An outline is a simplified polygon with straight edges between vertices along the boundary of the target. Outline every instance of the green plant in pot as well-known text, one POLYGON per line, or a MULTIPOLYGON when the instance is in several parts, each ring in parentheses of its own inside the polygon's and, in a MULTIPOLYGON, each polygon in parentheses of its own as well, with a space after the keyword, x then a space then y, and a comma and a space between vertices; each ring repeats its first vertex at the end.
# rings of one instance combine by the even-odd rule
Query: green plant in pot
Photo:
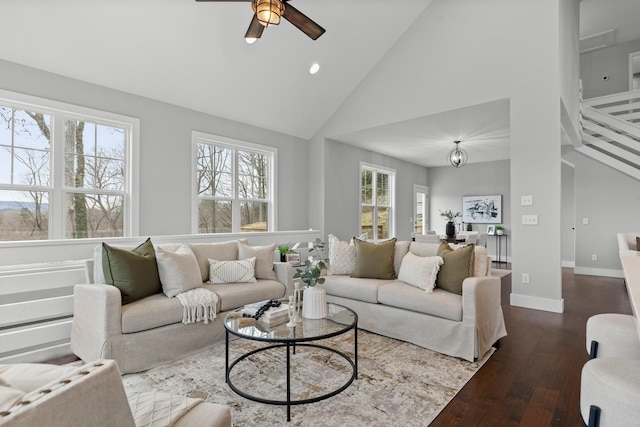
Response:
POLYGON ((293 252, 289 245, 281 245, 277 247, 280 254, 280 261, 282 262, 286 262, 286 254, 293 252))
POLYGON ((322 269, 326 269, 326 265, 323 260, 313 263, 307 259, 304 264, 306 269, 297 269, 292 278, 298 278, 302 280, 308 287, 313 287, 317 284, 321 284, 325 282, 325 278, 321 277, 322 269))
POLYGON ((495 229, 496 234, 499 235, 503 235, 504 231, 504 228, 501 226, 496 226, 495 229))
POLYGON ((321 287, 315 285, 325 283, 325 278, 321 277, 322 269, 326 268, 326 264, 321 260, 313 264, 308 258, 305 262, 305 270, 297 269, 292 278, 300 279, 308 286, 303 295, 302 317, 309 319, 321 319, 326 317, 328 313, 326 298, 326 291, 321 287))
POLYGON ((454 222, 455 218, 463 217, 460 211, 454 213, 452 210, 448 210, 444 211, 444 212, 440 210, 440 215, 448 220, 445 231, 447 236, 453 236, 456 234, 454 222))

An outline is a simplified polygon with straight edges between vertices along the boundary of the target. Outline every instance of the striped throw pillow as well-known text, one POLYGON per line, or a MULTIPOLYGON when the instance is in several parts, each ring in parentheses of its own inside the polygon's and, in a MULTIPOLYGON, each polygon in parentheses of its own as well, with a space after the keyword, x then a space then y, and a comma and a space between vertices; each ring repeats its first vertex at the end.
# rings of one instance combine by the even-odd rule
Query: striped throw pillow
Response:
POLYGON ((226 283, 256 283, 255 272, 255 266, 256 258, 253 257, 242 260, 224 261, 209 259, 210 266, 209 283, 215 284, 226 283))

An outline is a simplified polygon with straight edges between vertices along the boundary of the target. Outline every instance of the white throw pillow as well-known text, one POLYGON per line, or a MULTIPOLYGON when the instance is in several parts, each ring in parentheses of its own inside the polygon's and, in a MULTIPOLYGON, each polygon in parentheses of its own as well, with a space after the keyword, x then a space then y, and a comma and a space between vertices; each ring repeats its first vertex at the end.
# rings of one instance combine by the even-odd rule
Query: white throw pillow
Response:
POLYGON ((440 267, 444 263, 443 258, 439 256, 423 257, 416 255, 411 252, 409 252, 403 257, 398 277, 398 280, 402 281, 408 284, 425 290, 432 293, 436 280, 440 267))
POLYGON ((255 257, 255 278, 262 279, 277 280, 276 275, 273 269, 273 264, 274 254, 276 247, 276 243, 266 246, 251 246, 238 242, 238 259, 242 260, 255 257))
POLYGON ((173 251, 166 247, 160 246, 155 249, 156 261, 158 267, 158 271, 164 294, 169 297, 173 297, 182 292, 201 286, 203 284, 195 255, 188 245, 184 244, 173 251))
POLYGON ((352 239, 350 243, 339 240, 336 236, 330 234, 328 235, 329 257, 329 273, 333 275, 349 275, 354 272, 356 264, 356 249, 352 239))
POLYGON ((225 261, 209 259, 210 271, 209 282, 213 284, 228 283, 256 283, 255 271, 256 257, 242 260, 225 261))

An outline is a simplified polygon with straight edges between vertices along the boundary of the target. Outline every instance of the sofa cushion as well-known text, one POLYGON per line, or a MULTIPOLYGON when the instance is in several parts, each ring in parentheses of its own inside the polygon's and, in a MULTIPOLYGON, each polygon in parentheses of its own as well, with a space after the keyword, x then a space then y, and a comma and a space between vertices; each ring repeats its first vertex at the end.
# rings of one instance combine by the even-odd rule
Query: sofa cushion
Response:
POLYGON ((194 253, 199 266, 202 282, 206 282, 209 278, 209 259, 224 260, 238 260, 238 242, 248 244, 248 239, 240 239, 226 242, 198 243, 190 243, 188 244, 194 253))
POLYGON ((357 278, 346 276, 335 275, 335 276, 325 276, 325 283, 320 286, 330 295, 357 300, 370 303, 378 303, 378 290, 381 286, 392 282, 394 280, 384 280, 380 279, 374 280, 366 278, 357 278))
POLYGON ((439 247, 441 243, 437 243, 421 242, 412 241, 410 244, 409 251, 414 254, 420 256, 437 256, 439 247))
POLYGON ((254 303, 259 301, 284 298, 286 291, 286 287, 280 282, 273 280, 258 280, 257 283, 212 284, 206 284, 205 287, 215 293, 219 296, 219 303, 218 312, 226 311, 242 307, 247 304, 254 303))
POLYGON ((192 250, 188 245, 180 244, 173 250, 167 248, 163 245, 159 245, 156 249, 156 260, 161 283, 164 294, 169 297, 173 297, 178 294, 202 285, 198 263, 192 250))
POLYGON ((391 306, 422 313, 455 321, 462 321, 462 296, 460 295, 436 288, 430 294, 421 289, 399 281, 394 281, 380 287, 378 291, 378 298, 380 303, 391 306))
POLYGON ((337 275, 352 274, 355 269, 356 261, 356 249, 352 238, 351 242, 341 241, 335 236, 330 233, 328 237, 329 255, 329 273, 337 275))
POLYGON ((256 258, 255 267, 255 277, 258 279, 276 280, 276 275, 273 269, 274 252, 276 247, 276 243, 266 246, 252 246, 239 242, 238 245, 238 260, 246 259, 254 257, 256 258))
POLYGON ((158 294, 152 295, 122 307, 122 332, 126 334, 147 330, 176 323, 181 323, 183 318, 183 308, 178 298, 168 298, 163 292, 158 294))
POLYGON ((120 249, 103 243, 102 260, 105 282, 120 288, 122 299, 122 304, 126 304, 156 293, 162 292, 155 256, 155 251, 150 239, 147 240, 132 250, 120 249))
POLYGON ((246 259, 242 260, 221 261, 210 259, 210 273, 208 283, 216 284, 221 283, 256 283, 255 272, 256 257, 246 259))
POLYGON ((439 288, 461 295, 462 293, 462 285, 465 278, 473 276, 473 265, 474 245, 470 245, 459 249, 453 249, 445 242, 441 242, 437 255, 442 257, 444 262, 440 269, 436 283, 439 288))
POLYGON ((28 393, 46 385, 51 382, 66 375, 77 368, 74 366, 59 366, 41 363, 16 363, 14 364, 0 365, 0 384, 9 387, 20 390, 25 393, 28 393))
POLYGON ((356 250, 356 267, 351 277, 363 278, 392 279, 396 278, 394 267, 394 257, 396 238, 391 239, 380 243, 374 243, 363 241, 359 239, 354 239, 356 250))
MULTIPOLYGON (((489 276, 490 270, 489 259, 487 255, 487 248, 483 246, 479 245, 474 246, 473 266, 473 277, 480 277, 489 276)), ((448 245, 454 249, 458 249, 467 246, 466 244, 458 244, 454 245, 448 245)))
MULTIPOLYGON (((106 284, 106 280, 105 280, 102 262, 102 258, 103 248, 102 244, 99 244, 94 247, 93 262, 93 283, 98 284, 106 284)), ((133 245, 118 245, 114 247, 121 249, 132 250, 137 246, 133 245)))
POLYGON ((396 276, 398 276, 404 256, 409 252, 410 242, 408 241, 396 241, 394 252, 394 269, 396 276))
POLYGON ((403 258, 398 279, 410 285, 423 289, 428 292, 432 292, 435 284, 438 273, 443 262, 443 258, 438 256, 432 257, 421 257, 408 252, 403 258))
POLYGON ((10 410, 16 404, 21 400, 26 393, 18 389, 0 385, 0 414, 10 410))

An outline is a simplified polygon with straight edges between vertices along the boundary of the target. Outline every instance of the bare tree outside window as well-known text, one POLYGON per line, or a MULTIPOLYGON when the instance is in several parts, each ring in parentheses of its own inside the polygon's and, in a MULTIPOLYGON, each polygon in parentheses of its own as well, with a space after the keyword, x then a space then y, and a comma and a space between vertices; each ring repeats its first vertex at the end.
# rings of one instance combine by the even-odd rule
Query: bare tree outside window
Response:
POLYGON ((272 154, 207 143, 197 143, 196 175, 198 203, 198 232, 203 233, 214 233, 238 231, 265 231, 269 230, 270 190, 270 181, 272 154), (234 227, 234 220, 239 222, 234 227))
MULTIPOLYGON (((66 238, 110 237, 123 235, 123 210, 126 191, 125 184, 126 144, 125 129, 81 120, 64 120, 64 159, 63 208, 66 213, 66 238)), ((41 240, 49 238, 49 205, 53 188, 51 173, 52 122, 53 116, 45 113, 24 110, 0 105, 0 241, 15 240, 41 240)))

